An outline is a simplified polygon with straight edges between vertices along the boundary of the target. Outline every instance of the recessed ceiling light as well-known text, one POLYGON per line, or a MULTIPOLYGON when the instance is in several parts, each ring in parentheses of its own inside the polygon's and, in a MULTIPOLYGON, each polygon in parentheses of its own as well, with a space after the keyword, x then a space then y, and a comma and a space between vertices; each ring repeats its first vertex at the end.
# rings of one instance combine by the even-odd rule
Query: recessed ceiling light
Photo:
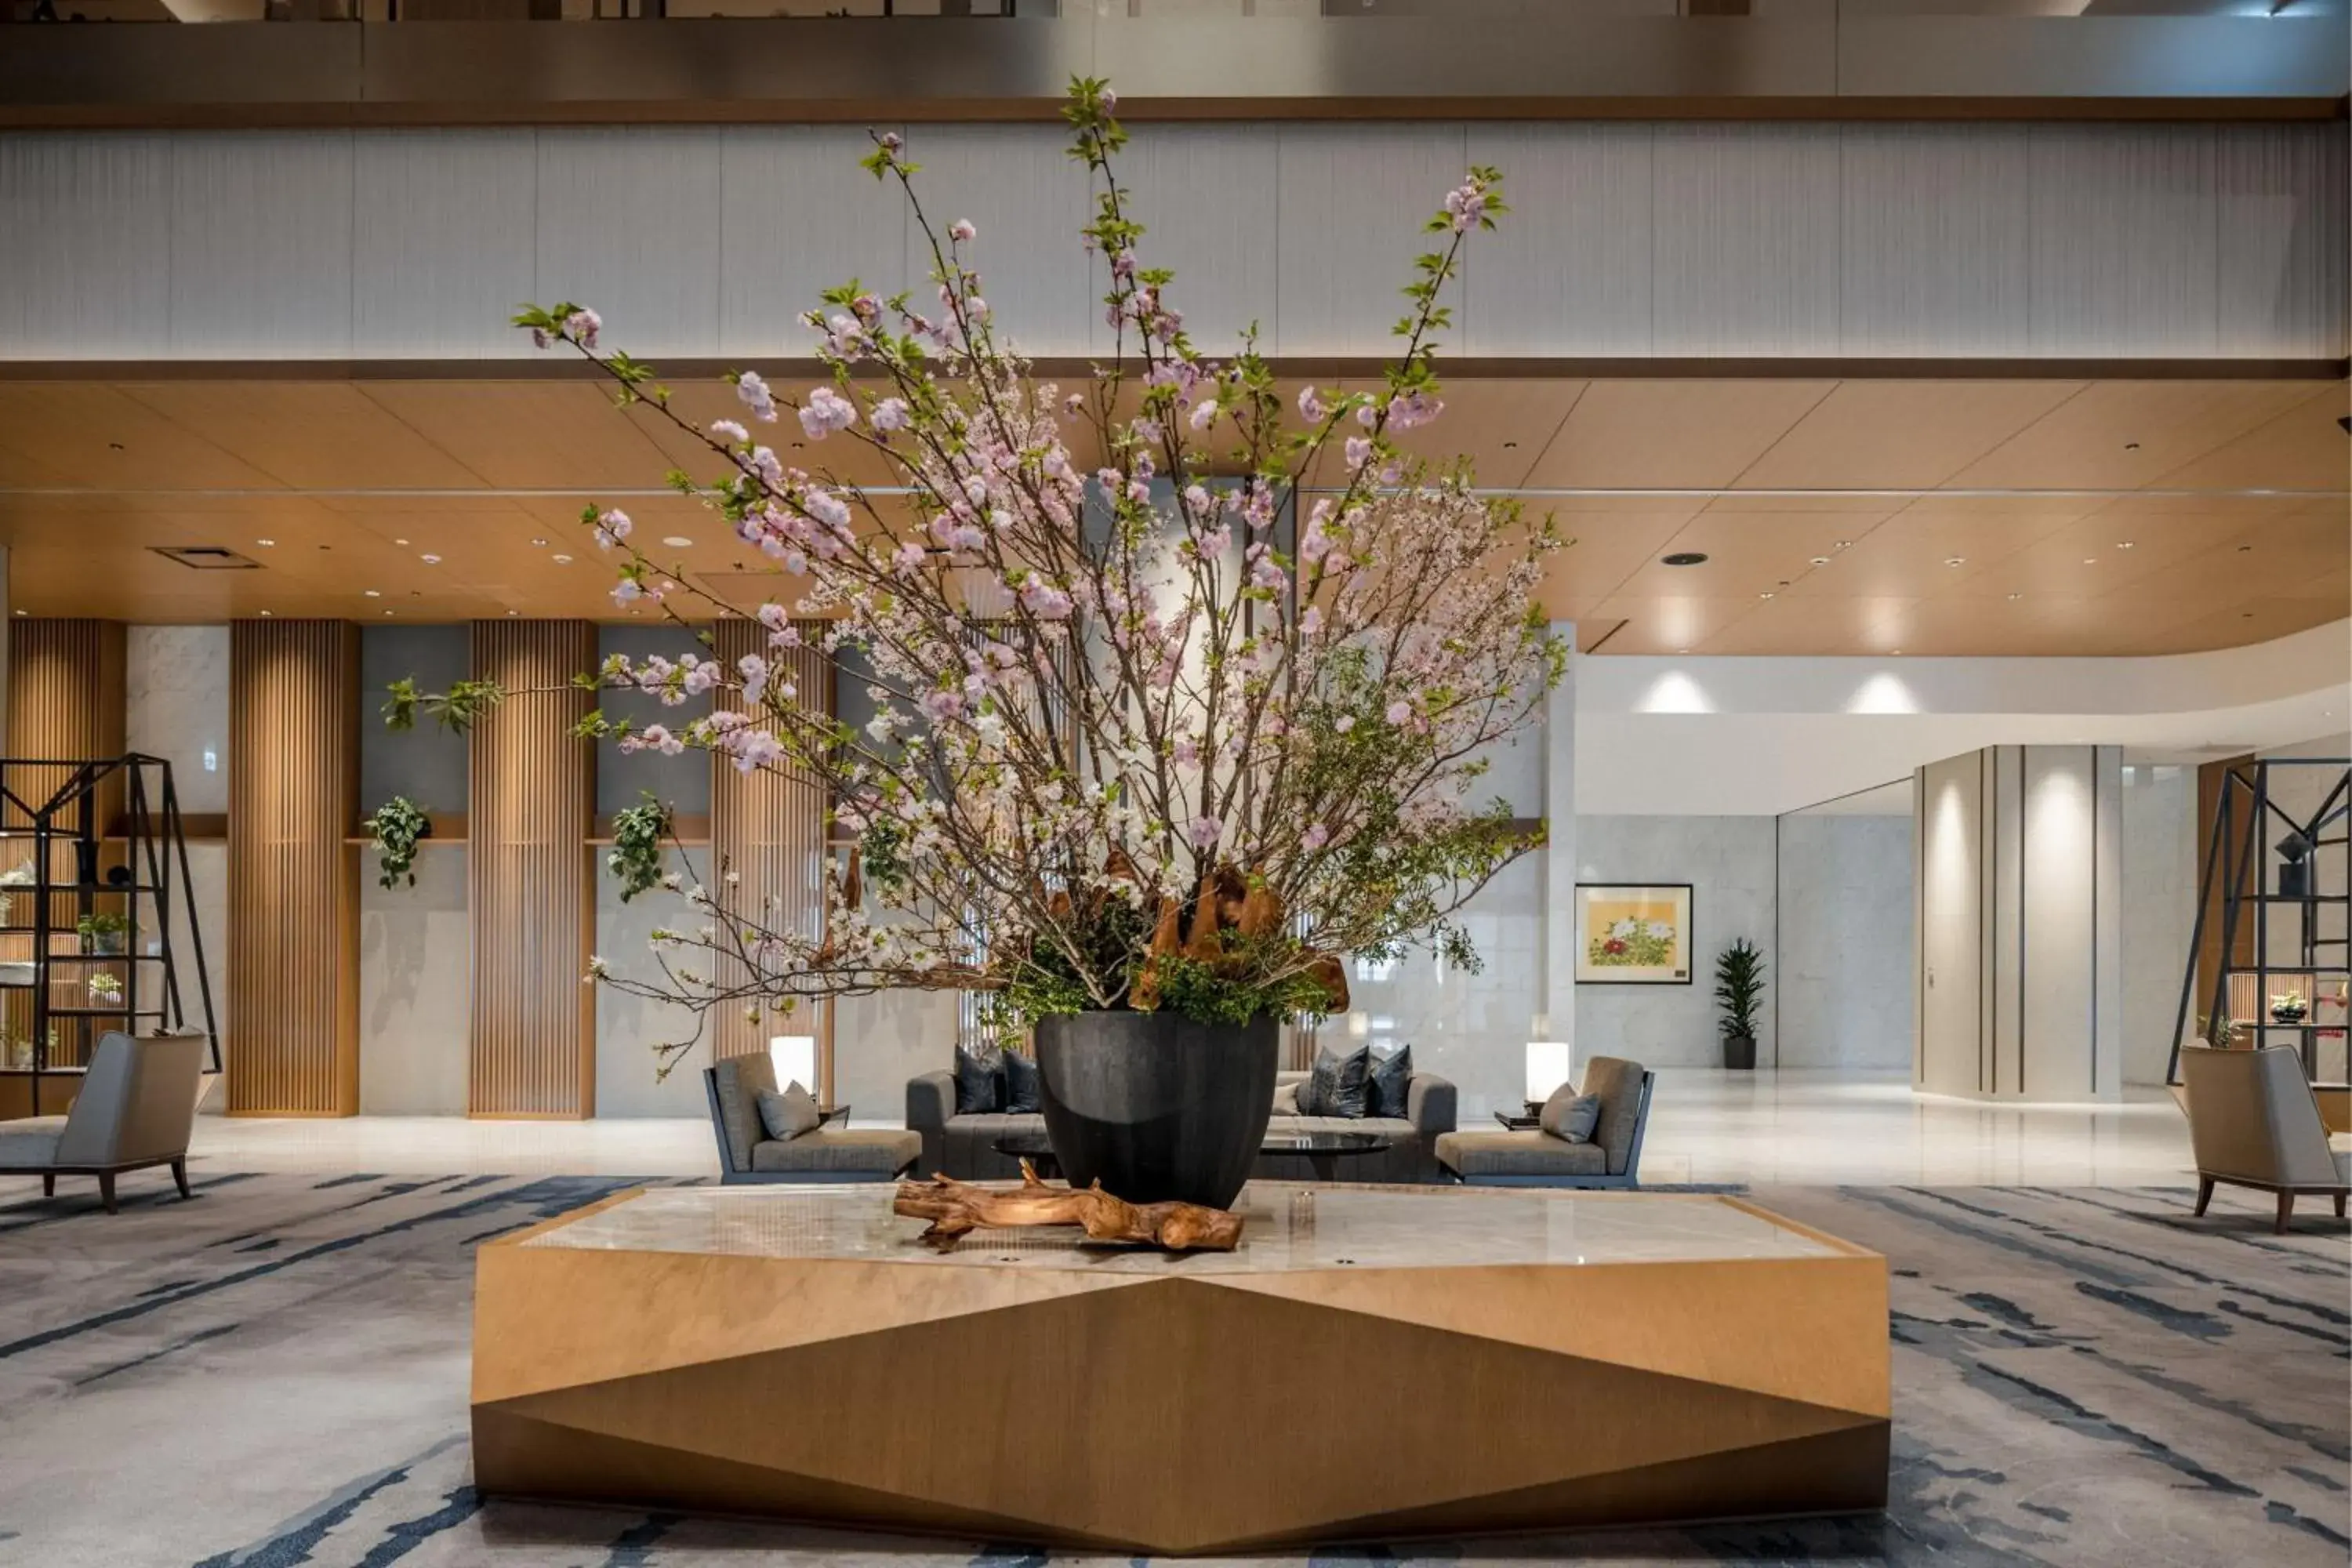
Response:
POLYGON ((276 543, 275 539, 262 538, 256 541, 257 544, 262 547, 274 547, 276 543))
POLYGON ((261 617, 268 618, 272 616, 275 613, 268 609, 262 609, 258 613, 261 617))
POLYGON ((542 537, 531 540, 533 546, 543 547, 549 543, 549 539, 542 537))
POLYGON ((433 553, 423 553, 420 558, 424 563, 429 564, 438 564, 442 559, 440 555, 433 553))
POLYGON ((383 611, 384 616, 391 617, 394 616, 395 612, 390 608, 383 611))
POLYGON ((2129 550, 2135 547, 2135 541, 2125 540, 2116 542, 2115 548, 2121 550, 2129 550))
POLYGON ((2095 565, 2098 563, 2098 558, 2095 557, 2087 557, 2083 559, 2083 564, 2089 565, 2095 565))
POLYGON ((2022 592, 2011 592, 2006 597, 2011 601, 2014 601, 2021 600, 2023 596, 2022 592))
POLYGON ((394 542, 397 546, 407 546, 410 542, 404 538, 396 538, 394 542))
POLYGON ((1833 542, 1833 550, 1843 551, 1851 547, 1851 541, 1841 540, 1833 542))
POLYGON ((1759 599, 1768 600, 1774 598, 1776 595, 1771 591, 1765 591, 1759 594, 1759 599))
POLYGON ((1662 564, 1674 567, 1690 567, 1703 563, 1709 558, 1706 553, 1695 552, 1676 552, 1661 557, 1662 564))
POLYGON ((551 558, 556 563, 570 563, 573 558, 570 555, 565 553, 554 553, 551 558))
POLYGON ((506 613, 507 616, 513 617, 519 616, 519 611, 514 609, 509 609, 506 613))
POLYGON ((1948 567, 1956 567, 1965 564, 1965 558, 1958 556, 1945 558, 1943 563, 1948 567))
POLYGON ((381 591, 372 588, 362 592, 364 596, 374 598, 381 597, 381 591))
POLYGON ((681 535, 665 536, 662 542, 666 546, 676 548, 688 548, 695 542, 691 538, 681 535))
POLYGON ((1827 556, 1815 556, 1811 559, 1811 564, 1817 566, 1829 563, 1831 558, 1827 556))

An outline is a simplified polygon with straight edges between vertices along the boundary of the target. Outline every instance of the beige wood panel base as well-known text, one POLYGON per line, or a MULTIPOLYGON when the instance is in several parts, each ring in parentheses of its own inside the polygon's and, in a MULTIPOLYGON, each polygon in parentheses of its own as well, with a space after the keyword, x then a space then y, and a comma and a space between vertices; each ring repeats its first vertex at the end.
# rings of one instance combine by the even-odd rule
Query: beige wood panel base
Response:
POLYGON ((487 1493, 730 1511, 1151 1554, 1192 1555, 1356 1540, 1874 1510, 1886 1501, 1890 1410, 1885 1263, 1855 1248, 1819 1257, 1494 1268, 1318 1267, 1251 1275, 1089 1272, 1082 1254, 1066 1268, 900 1266, 881 1258, 790 1258, 520 1246, 520 1237, 479 1251, 473 1428, 478 1484, 487 1493))

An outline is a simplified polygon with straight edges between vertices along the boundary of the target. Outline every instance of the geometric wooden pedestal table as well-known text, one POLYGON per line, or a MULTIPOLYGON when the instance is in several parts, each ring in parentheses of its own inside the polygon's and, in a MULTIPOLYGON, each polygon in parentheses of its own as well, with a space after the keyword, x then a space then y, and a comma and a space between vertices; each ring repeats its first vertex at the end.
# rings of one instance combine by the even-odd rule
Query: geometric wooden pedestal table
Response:
POLYGON ((1640 1522, 1877 1510, 1886 1499, 1890 1405, 1885 1259, 1727 1197, 1658 1194, 1253 1184, 1237 1205, 1248 1220, 1239 1251, 1183 1257, 1094 1249, 1064 1231, 974 1232, 943 1253, 915 1241, 922 1222, 890 1215, 890 1187, 659 1189, 625 1195, 479 1249, 473 1392, 476 1484, 486 1493, 697 1509, 1160 1554, 1640 1522))

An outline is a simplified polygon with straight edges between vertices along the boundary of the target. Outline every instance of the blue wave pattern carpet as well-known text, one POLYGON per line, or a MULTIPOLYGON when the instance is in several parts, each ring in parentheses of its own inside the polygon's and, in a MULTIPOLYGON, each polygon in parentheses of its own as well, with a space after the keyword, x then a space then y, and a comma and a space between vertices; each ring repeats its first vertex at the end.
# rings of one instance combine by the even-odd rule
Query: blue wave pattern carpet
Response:
MULTIPOLYGON (((482 1241, 637 1184, 611 1178, 212 1176, 184 1205, 161 1182, 128 1181, 124 1213, 110 1219, 81 1191, 44 1201, 36 1184, 0 1179, 0 1564, 40 1568, 739 1568, 756 1563, 1010 1568, 1078 1560, 1012 1547, 864 1537, 751 1522, 488 1502, 472 1492, 466 1422, 472 1251, 482 1241)), ((1769 1206, 1886 1254, 1891 1265, 1896 1428, 1892 1503, 1885 1516, 1444 1545, 1341 1548, 1286 1563, 1902 1563, 1970 1568, 2253 1564, 2342 1568, 2352 1552, 2352 1242, 2322 1205, 2284 1239, 2268 1235, 2268 1204, 2223 1193, 2200 1222, 2185 1190, 1778 1189, 1753 1194, 1769 1206)))

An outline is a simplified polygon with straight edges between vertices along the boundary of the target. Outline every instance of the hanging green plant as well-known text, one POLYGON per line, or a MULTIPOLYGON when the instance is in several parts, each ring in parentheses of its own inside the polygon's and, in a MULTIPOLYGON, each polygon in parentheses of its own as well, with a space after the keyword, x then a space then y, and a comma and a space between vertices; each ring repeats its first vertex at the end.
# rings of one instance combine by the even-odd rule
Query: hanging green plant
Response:
POLYGON ((404 879, 412 888, 415 881, 413 866, 419 842, 431 835, 430 818, 412 801, 397 795, 377 808, 362 824, 373 837, 373 847, 380 858, 380 885, 387 889, 397 887, 404 879))
POLYGON ((664 874, 663 839, 671 835, 672 818, 670 808, 647 790, 641 804, 617 812, 614 819, 614 847, 607 859, 608 868, 621 879, 621 898, 624 902, 659 885, 664 874))

